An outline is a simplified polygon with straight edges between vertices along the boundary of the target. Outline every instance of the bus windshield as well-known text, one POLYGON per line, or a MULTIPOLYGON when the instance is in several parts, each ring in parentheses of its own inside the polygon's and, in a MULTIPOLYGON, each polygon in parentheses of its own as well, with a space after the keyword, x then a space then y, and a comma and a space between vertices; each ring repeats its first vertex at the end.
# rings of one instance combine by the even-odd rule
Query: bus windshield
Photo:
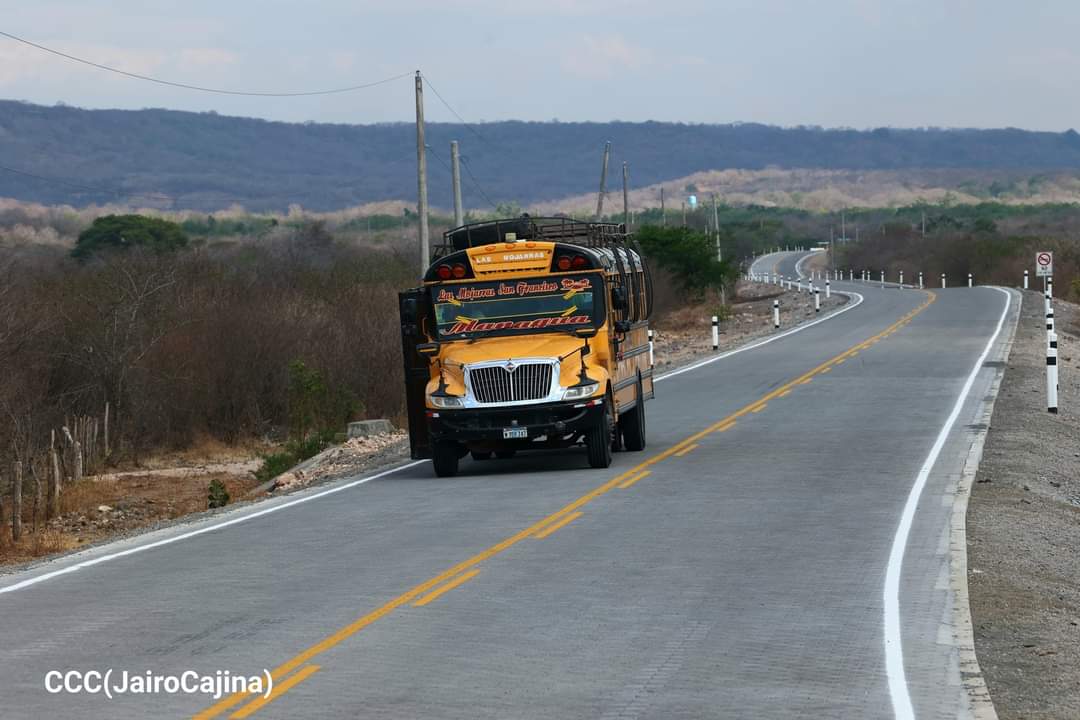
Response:
POLYGON ((583 275, 476 282, 432 287, 432 294, 439 339, 471 338, 482 335, 522 334, 596 327, 603 323, 602 277, 594 275, 583 275))

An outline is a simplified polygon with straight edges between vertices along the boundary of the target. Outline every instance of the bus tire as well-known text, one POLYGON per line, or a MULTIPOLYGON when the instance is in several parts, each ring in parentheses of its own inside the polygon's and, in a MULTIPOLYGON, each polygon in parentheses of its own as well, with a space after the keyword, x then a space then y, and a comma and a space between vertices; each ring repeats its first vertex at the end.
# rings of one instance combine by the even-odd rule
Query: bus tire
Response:
POLYGON ((643 451, 646 446, 646 434, 645 401, 640 378, 637 385, 637 399, 634 407, 624 415, 620 417, 620 427, 626 449, 632 451, 643 451))
POLYGON ((490 459, 492 455, 492 451, 479 451, 473 450, 471 452, 471 456, 474 461, 485 461, 490 459))
POLYGON ((457 474, 459 461, 459 448, 453 443, 434 443, 432 450, 432 462, 434 471, 437 477, 451 477, 457 474))
POLYGON ((585 437, 589 465, 593 468, 606 468, 610 466, 613 460, 612 447, 612 431, 611 404, 608 398, 605 398, 602 416, 596 426, 588 430, 585 437))

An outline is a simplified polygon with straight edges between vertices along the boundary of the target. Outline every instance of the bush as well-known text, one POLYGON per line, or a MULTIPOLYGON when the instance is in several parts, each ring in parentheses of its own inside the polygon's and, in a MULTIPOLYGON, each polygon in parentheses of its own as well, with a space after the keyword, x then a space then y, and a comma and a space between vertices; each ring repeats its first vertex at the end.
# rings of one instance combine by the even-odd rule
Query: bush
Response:
POLYGON ((208 493, 208 505, 209 509, 213 509, 223 507, 228 504, 230 497, 224 484, 219 479, 215 479, 210 482, 208 493))
POLYGON ((682 227, 666 228, 650 225, 638 229, 636 238, 644 254, 661 268, 670 272, 686 291, 699 293, 707 289, 718 289, 736 278, 737 271, 729 260, 717 261, 714 240, 705 233, 682 227))
POLYGON ((75 247, 72 252, 72 256, 79 259, 85 259, 106 250, 124 250, 134 247, 145 247, 156 252, 168 252, 178 250, 188 246, 190 240, 179 224, 158 218, 133 214, 125 215, 109 215, 95 219, 89 228, 80 233, 75 247))

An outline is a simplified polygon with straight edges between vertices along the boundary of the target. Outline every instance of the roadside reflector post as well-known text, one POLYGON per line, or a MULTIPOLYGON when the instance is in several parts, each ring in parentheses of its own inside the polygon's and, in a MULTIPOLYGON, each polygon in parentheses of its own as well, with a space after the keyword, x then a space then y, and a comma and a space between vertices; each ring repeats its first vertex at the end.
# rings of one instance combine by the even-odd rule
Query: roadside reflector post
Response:
POLYGON ((968 276, 968 286, 969 288, 973 287, 973 278, 972 273, 969 272, 967 278, 968 276))
POLYGON ((820 290, 816 288, 814 290, 815 312, 818 313, 820 312, 820 290))
POLYGON ((1023 289, 1028 291, 1029 287, 1029 271, 1025 269, 1023 277, 1023 289))
POLYGON ((850 271, 849 269, 849 281, 852 282, 854 281, 854 272, 852 268, 850 271))
POLYGON ((941 273, 941 287, 942 289, 946 288, 946 277, 945 273, 941 273))
POLYGON ((1047 278, 1047 294, 1052 301, 1053 295, 1053 282, 1052 277, 1047 278))
POLYGON ((831 282, 827 277, 825 284, 825 291, 826 299, 829 299, 831 296, 831 288, 830 286, 831 282))
POLYGON ((899 289, 903 289, 903 272, 901 269, 899 272, 899 289))
POLYGON ((923 274, 921 271, 918 273, 919 285, 919 289, 924 289, 924 285, 923 274))
POLYGON ((780 304, 778 299, 774 299, 773 306, 773 320, 775 329, 780 329, 780 309, 779 311, 780 304))
POLYGON ((880 278, 881 288, 883 289, 885 286, 885 272, 883 269, 880 273, 880 278))
POLYGON ((1057 341, 1057 333, 1050 332, 1046 358, 1047 366, 1047 401, 1048 413, 1058 414, 1058 369, 1057 362, 1058 352, 1057 341))
POLYGON ((802 293, 802 285, 801 278, 797 280, 797 288, 798 292, 802 293))
POLYGON ((712 342, 713 350, 715 351, 719 349, 719 321, 718 316, 714 315, 711 319, 712 325, 712 342))
POLYGON ((1046 329, 1048 333, 1055 331, 1054 322, 1054 314, 1053 307, 1049 306, 1046 315, 1046 329))
POLYGON ((651 328, 648 331, 648 342, 649 362, 650 368, 655 367, 654 350, 654 332, 651 328))

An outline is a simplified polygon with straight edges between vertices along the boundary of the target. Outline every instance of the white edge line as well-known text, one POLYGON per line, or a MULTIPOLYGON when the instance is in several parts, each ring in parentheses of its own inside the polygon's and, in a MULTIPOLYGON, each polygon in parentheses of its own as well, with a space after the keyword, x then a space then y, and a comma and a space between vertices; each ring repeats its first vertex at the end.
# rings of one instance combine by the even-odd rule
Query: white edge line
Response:
POLYGON ((0 594, 10 593, 45 581, 96 565, 205 534, 240 523, 365 484, 371 481, 425 462, 424 460, 417 460, 362 478, 253 512, 243 514, 229 520, 124 550, 89 559, 0 588, 0 594))
POLYGON ((899 588, 904 554, 916 509, 923 489, 953 426, 960 414, 976 378, 1002 330, 1012 301, 1011 293, 1001 288, 991 287, 1006 296, 1006 302, 995 330, 968 376, 954 405, 920 470, 908 495, 890 550, 884 586, 884 644, 888 684, 894 714, 897 720, 914 720, 915 716, 905 674, 901 630, 899 602, 899 588))
POLYGON ((809 328, 838 316, 859 306, 864 300, 863 296, 857 292, 845 290, 836 290, 834 294, 842 294, 856 299, 854 301, 820 318, 807 323, 803 323, 783 332, 764 339, 720 354, 714 357, 706 359, 676 370, 665 373, 654 378, 655 383, 685 373, 726 358, 736 354, 757 348, 809 328))

